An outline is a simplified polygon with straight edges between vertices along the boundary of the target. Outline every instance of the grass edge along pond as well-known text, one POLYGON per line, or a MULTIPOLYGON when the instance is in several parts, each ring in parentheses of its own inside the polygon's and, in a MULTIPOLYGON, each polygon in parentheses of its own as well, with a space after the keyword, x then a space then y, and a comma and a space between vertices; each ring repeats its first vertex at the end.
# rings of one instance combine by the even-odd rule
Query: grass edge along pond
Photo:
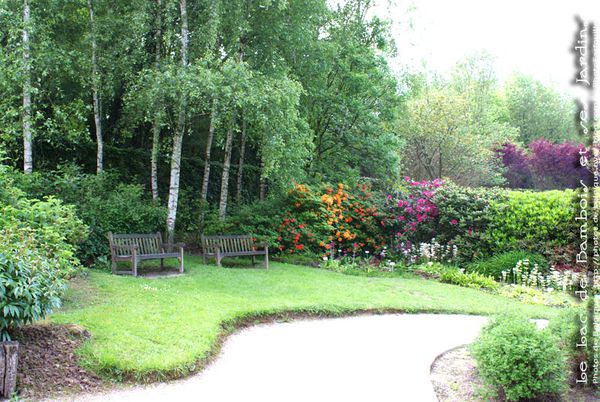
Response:
POLYGON ((56 323, 76 323, 91 331, 92 338, 79 349, 82 364, 103 376, 113 380, 158 381, 181 377, 201 369, 219 351, 223 338, 243 323, 248 324, 266 317, 303 315, 318 316, 340 316, 360 312, 451 313, 489 315, 506 312, 515 312, 533 318, 551 318, 560 310, 549 307, 530 305, 481 291, 419 278, 384 278, 349 276, 324 270, 274 262, 269 270, 222 268, 202 265, 199 258, 186 257, 186 274, 182 276, 155 278, 139 278, 115 276, 104 272, 90 271, 86 278, 77 278, 66 295, 64 308, 52 315, 50 320, 56 323))

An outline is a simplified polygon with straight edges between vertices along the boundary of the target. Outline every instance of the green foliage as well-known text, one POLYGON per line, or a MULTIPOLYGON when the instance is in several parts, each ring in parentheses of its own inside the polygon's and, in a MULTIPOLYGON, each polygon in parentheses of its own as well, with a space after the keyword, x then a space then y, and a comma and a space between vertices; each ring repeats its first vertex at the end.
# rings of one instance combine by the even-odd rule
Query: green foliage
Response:
POLYGON ((528 260, 531 266, 537 264, 539 271, 543 273, 547 272, 549 267, 546 259, 542 255, 524 251, 511 251, 494 255, 491 257, 474 261, 466 266, 466 270, 470 272, 476 272, 488 276, 490 276, 497 280, 502 279, 502 271, 509 272, 520 260, 528 260))
POLYGON ((441 271, 439 280, 444 283, 448 283, 470 288, 494 290, 498 289, 500 285, 491 277, 474 272, 466 273, 456 268, 450 268, 441 271))
POLYGON ((567 369, 565 352, 557 345, 555 337, 547 331, 538 330, 534 324, 518 316, 504 316, 495 319, 483 329, 481 334, 472 347, 472 353, 477 362, 478 370, 486 385, 495 391, 499 391, 509 401, 537 398, 559 394, 567 388, 567 369))
POLYGON ((580 332, 581 322, 580 315, 583 315, 587 317, 587 311, 583 308, 577 308, 567 309, 563 311, 557 316, 550 320, 547 330, 551 332, 558 340, 558 345, 562 350, 566 351, 571 358, 578 356, 586 352, 575 345, 581 343, 580 332))
POLYGON ((49 198, 42 201, 26 198, 24 193, 15 187, 8 169, 0 164, 0 339, 5 340, 10 339, 10 332, 16 327, 45 317, 52 309, 60 304, 60 298, 65 286, 65 278, 73 274, 81 266, 75 256, 75 245, 87 238, 87 227, 76 217, 74 207, 64 205, 57 199, 49 198))
POLYGON ((534 139, 542 137, 557 143, 567 140, 576 140, 576 129, 573 118, 575 106, 573 101, 553 87, 545 85, 531 77, 521 74, 515 74, 506 84, 502 92, 502 98, 506 106, 507 114, 505 122, 519 129, 519 140, 527 145, 534 139))
POLYGON ((10 332, 17 327, 43 318, 50 313, 52 309, 60 306, 60 298, 64 291, 66 283, 64 276, 65 272, 59 261, 48 257, 43 249, 34 238, 35 230, 15 232, 15 228, 1 228, 0 233, 0 337, 2 341, 10 340, 10 332))
MULTIPOLYGON (((165 208, 154 202, 146 197, 142 186, 138 185, 121 183, 116 176, 110 173, 104 173, 100 175, 93 175, 83 174, 79 168, 65 166, 61 170, 42 174, 27 175, 17 174, 16 178, 20 181, 19 186, 29 193, 38 197, 51 191, 61 198, 64 203, 73 204, 78 216, 89 228, 89 237, 79 244, 77 255, 81 261, 90 264, 99 257, 109 255, 108 242, 106 236, 109 231, 117 233, 155 233, 163 230, 166 215, 165 208)), ((69 229, 62 224, 62 230, 69 229)))
POLYGON ((500 287, 497 294, 510 298, 515 299, 528 304, 535 304, 556 307, 572 307, 577 304, 575 299, 571 294, 560 291, 550 291, 521 284, 513 284, 500 287))
POLYGON ((573 238, 575 226, 575 194, 572 190, 559 191, 555 190, 542 192, 522 191, 507 191, 508 198, 503 200, 492 200, 491 205, 491 221, 486 231, 488 235, 492 252, 512 250, 528 250, 550 254, 553 247, 567 245, 573 238))

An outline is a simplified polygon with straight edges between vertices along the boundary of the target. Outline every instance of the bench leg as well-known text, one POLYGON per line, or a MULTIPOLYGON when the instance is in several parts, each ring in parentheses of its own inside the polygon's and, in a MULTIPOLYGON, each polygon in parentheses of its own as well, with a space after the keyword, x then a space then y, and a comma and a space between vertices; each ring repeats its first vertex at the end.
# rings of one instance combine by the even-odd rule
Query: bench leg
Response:
POLYGON ((268 248, 265 248, 265 253, 264 268, 267 269, 269 268, 269 264, 268 260, 269 256, 268 248))
POLYGON ((256 263, 256 256, 253 255, 252 258, 252 265, 254 266, 256 263))
POLYGON ((221 256, 219 252, 217 252, 216 258, 216 262, 218 267, 221 267, 221 256))
POLYGON ((111 268, 112 274, 115 274, 117 270, 117 262, 113 260, 111 264, 111 268))
POLYGON ((160 260, 160 266, 161 270, 164 269, 164 260, 162 257, 160 260))
POLYGON ((133 258, 135 259, 132 259, 132 274, 135 278, 138 274, 138 263, 137 258, 133 258))
POLYGON ((203 254, 202 259, 203 257, 203 265, 207 265, 208 261, 207 260, 207 256, 203 254))
POLYGON ((179 272, 182 273, 184 272, 184 255, 183 248, 181 248, 180 251, 179 264, 179 272))

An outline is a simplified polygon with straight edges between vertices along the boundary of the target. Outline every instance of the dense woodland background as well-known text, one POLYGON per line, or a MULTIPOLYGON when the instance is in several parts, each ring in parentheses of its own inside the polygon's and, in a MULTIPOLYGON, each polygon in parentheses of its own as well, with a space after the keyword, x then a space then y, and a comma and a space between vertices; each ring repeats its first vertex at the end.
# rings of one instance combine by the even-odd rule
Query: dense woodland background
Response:
MULTIPOLYGON (((123 211, 135 204, 141 205, 131 215, 148 213, 149 220, 165 219, 141 203, 154 197, 157 205, 166 206, 166 233, 203 231, 210 221, 211 230, 219 231, 219 222, 259 201, 281 197, 294 182, 314 184, 368 182, 375 190, 394 189, 405 175, 417 180, 449 179, 460 185, 541 188, 573 187, 564 170, 576 168, 574 156, 579 149, 573 101, 553 87, 517 72, 508 82, 499 82, 494 72, 494 57, 482 51, 465 58, 446 76, 402 63, 402 55, 396 52, 388 21, 373 16, 371 0, 349 0, 335 6, 324 0, 154 0, 0 0, 0 151, 5 164, 34 175, 14 179, 32 196, 56 195, 67 202, 100 208, 103 202, 123 211), (548 155, 555 155, 562 164, 548 163, 548 155), (556 175, 549 178, 545 172, 554 167, 556 175)), ((99 224, 95 214, 86 223, 99 224)), ((136 226, 123 224, 122 231, 136 226)))

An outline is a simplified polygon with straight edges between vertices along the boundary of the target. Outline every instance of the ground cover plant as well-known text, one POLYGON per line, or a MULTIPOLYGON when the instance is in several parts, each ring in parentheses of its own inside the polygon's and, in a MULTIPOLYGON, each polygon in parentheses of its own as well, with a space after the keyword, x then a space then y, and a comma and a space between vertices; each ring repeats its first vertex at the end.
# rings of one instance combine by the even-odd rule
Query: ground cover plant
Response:
POLYGON ((76 285, 68 292, 65 308, 51 319, 58 323, 78 323, 91 331, 92 338, 80 351, 84 364, 99 373, 116 379, 131 378, 139 380, 162 379, 181 376, 199 368, 202 359, 210 356, 227 324, 248 317, 256 317, 284 312, 338 315, 358 310, 484 314, 516 311, 523 316, 550 317, 556 314, 556 310, 541 306, 528 305, 479 291, 417 278, 369 278, 346 275, 312 268, 276 263, 268 270, 235 269, 201 265, 198 258, 190 257, 186 259, 186 276, 154 279, 119 277, 91 270, 85 286, 76 285))

